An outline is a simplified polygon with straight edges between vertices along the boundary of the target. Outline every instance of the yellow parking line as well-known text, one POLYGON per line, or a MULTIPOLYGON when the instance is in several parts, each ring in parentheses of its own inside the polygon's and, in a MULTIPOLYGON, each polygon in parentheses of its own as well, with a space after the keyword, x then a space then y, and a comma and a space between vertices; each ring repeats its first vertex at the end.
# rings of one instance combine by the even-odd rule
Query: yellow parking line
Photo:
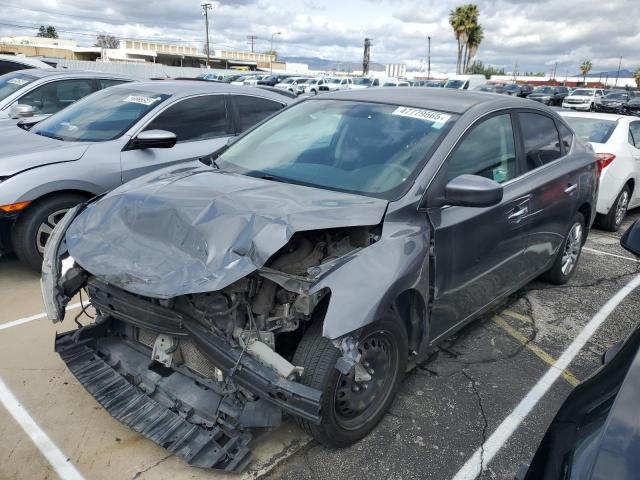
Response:
MULTIPOLYGON (((524 346, 543 361, 550 366, 552 366, 557 362, 554 358, 536 345, 530 342, 528 338, 527 338, 516 329, 511 326, 502 318, 496 315, 492 319, 498 326, 513 338, 524 346)), ((565 369, 562 371, 561 375, 567 382, 573 386, 577 386, 580 382, 575 376, 565 369)), ((521 317, 526 319, 527 318, 519 314, 517 314, 521 317)))
POLYGON ((501 313, 506 315, 510 317, 511 318, 518 320, 525 323, 532 323, 532 319, 531 318, 527 316, 514 311, 510 309, 503 309, 501 313))

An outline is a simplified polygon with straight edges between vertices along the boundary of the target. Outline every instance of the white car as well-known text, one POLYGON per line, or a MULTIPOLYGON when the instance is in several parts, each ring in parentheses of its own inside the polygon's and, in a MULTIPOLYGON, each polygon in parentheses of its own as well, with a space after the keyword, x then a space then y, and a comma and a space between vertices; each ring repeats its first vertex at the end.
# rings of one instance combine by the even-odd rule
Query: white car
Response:
POLYGON ((562 103, 562 107, 582 111, 590 111, 595 110, 596 104, 600 103, 600 100, 604 94, 603 89, 587 88, 579 88, 574 90, 571 94, 565 97, 562 103))
POLYGON ((386 81, 382 84, 382 87, 409 87, 410 85, 408 81, 399 80, 393 79, 386 81))
POLYGON ((306 82, 298 84, 298 94, 307 94, 316 95, 320 86, 325 85, 329 80, 329 78, 310 78, 306 82))
POLYGON ((613 114, 587 112, 583 113, 563 111, 559 112, 574 130, 578 136, 591 143, 598 156, 598 162, 601 170, 596 222, 597 227, 610 231, 618 231, 628 209, 640 206, 640 118, 613 114))
POLYGON ((255 75, 244 79, 244 85, 247 86, 257 86, 259 81, 261 80, 265 80, 269 75, 255 75))
POLYGON ((353 79, 350 77, 332 77, 327 80, 324 85, 318 87, 319 92, 335 91, 340 90, 350 89, 353 85, 353 79))
POLYGON ((484 75, 472 74, 474 75, 455 75, 449 78, 444 85, 444 88, 463 90, 472 90, 481 85, 483 85, 488 81, 484 75))
POLYGON ((309 78, 305 77, 288 77, 281 82, 276 84, 275 87, 276 88, 289 91, 293 93, 298 93, 298 84, 304 82, 309 78))

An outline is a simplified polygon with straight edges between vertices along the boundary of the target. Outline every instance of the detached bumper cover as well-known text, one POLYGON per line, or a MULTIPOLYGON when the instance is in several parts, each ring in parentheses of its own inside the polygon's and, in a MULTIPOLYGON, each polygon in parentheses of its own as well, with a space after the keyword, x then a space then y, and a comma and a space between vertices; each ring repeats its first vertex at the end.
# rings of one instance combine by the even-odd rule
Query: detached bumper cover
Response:
POLYGON ((162 405, 148 395, 141 389, 133 385, 115 369, 121 365, 115 360, 110 364, 108 359, 102 359, 90 345, 95 342, 95 337, 91 335, 91 326, 88 331, 84 329, 57 335, 55 344, 55 348, 69 369, 90 394, 116 419, 184 460, 190 465, 201 468, 213 468, 230 472, 238 472, 243 470, 251 460, 251 453, 247 445, 251 439, 251 435, 231 429, 224 429, 214 424, 207 428, 187 421, 185 412, 179 413, 162 405))

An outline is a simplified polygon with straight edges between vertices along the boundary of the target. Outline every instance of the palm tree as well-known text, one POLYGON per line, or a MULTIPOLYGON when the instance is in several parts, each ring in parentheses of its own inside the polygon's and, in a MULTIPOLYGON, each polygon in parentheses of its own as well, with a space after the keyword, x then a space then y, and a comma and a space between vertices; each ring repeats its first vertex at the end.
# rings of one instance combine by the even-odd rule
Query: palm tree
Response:
POLYGON ((583 82, 586 86, 586 75, 591 71, 592 67, 592 62, 589 60, 585 60, 580 66, 580 70, 583 76, 583 82))
POLYGON ((466 43, 466 38, 463 40, 465 34, 464 11, 463 7, 460 6, 450 11, 449 22, 454 32, 457 43, 457 56, 456 73, 459 75, 462 58, 462 51, 464 43, 466 43))
POLYGON ((640 89, 640 68, 639 68, 635 70, 634 75, 634 79, 636 83, 636 84, 640 89))
POLYGON ((475 56, 484 36, 483 28, 480 24, 476 24, 470 31, 468 40, 467 45, 467 56, 465 62, 465 66, 464 70, 466 72, 471 64, 471 61, 475 56))
POLYGON ((465 33, 466 41, 464 47, 463 61, 462 68, 462 73, 466 72, 470 56, 470 40, 473 33, 478 25, 478 18, 479 14, 477 5, 473 4, 467 4, 463 6, 463 21, 465 29, 465 33))

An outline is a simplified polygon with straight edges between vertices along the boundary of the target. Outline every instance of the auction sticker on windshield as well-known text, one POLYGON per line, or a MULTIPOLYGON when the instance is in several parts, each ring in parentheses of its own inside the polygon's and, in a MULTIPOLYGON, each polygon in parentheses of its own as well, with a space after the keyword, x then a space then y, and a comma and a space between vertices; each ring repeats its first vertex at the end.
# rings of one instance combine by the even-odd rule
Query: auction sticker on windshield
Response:
POLYGON ((124 102, 141 104, 147 106, 149 106, 158 101, 161 100, 161 97, 148 97, 140 95, 130 95, 123 99, 124 102))
POLYGON ((404 106, 400 106, 393 111, 392 114, 402 116, 414 118, 431 122, 433 122, 435 128, 441 128, 451 117, 451 116, 440 112, 404 106))
POLYGON ((7 83, 9 83, 21 86, 23 86, 30 82, 27 80, 16 78, 14 78, 7 81, 7 83))

